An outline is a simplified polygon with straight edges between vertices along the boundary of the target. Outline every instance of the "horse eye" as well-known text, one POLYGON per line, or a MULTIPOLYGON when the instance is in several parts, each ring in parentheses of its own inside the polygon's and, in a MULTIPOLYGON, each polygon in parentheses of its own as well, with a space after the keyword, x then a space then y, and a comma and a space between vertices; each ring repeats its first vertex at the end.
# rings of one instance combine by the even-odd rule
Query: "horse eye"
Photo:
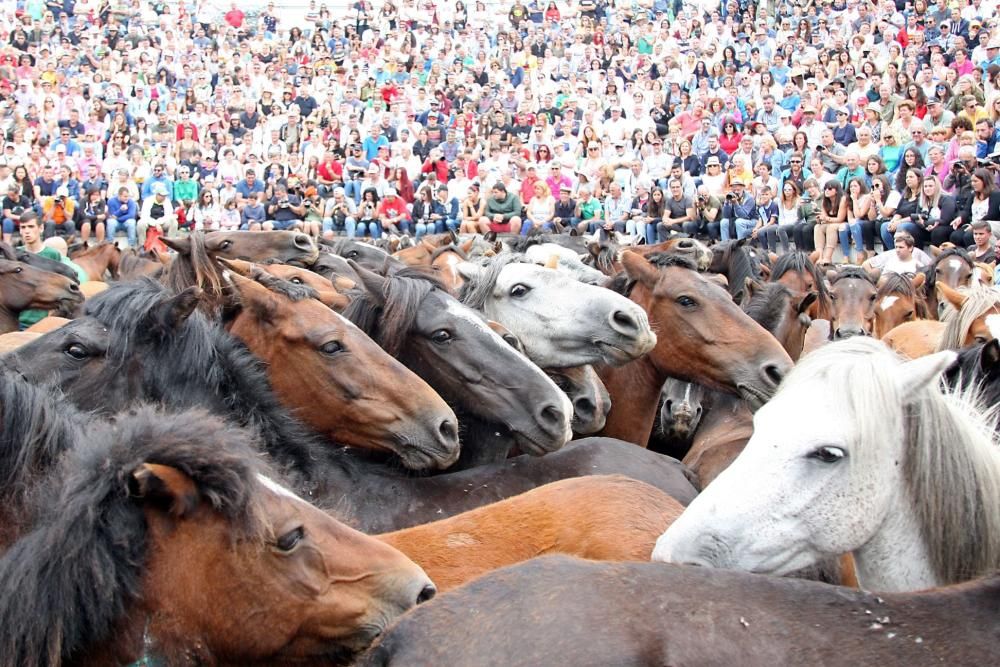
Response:
POLYGON ((694 307, 696 305, 696 301, 690 297, 686 295, 682 295, 676 298, 676 302, 683 307, 688 308, 694 307))
POLYGON ((219 248, 222 250, 226 250, 232 246, 232 241, 230 240, 224 240, 219 244, 219 248))
POLYGON ((23 272, 23 268, 21 267, 16 267, 14 273, 21 273, 23 272))
POLYGON ((516 349, 520 347, 520 343, 518 339, 513 335, 508 333, 503 335, 503 340, 507 343, 512 347, 516 349))
POLYGON ((824 463, 835 463, 846 457, 846 452, 841 448, 829 446, 823 446, 812 452, 809 456, 824 463))
POLYGON ((351 250, 344 256, 348 259, 353 259, 357 257, 359 252, 355 250, 351 250))
POLYGON ((874 295, 870 295, 869 300, 872 302, 876 301, 877 295, 872 294, 874 295))
POLYGON ((517 298, 525 296, 531 289, 530 287, 523 284, 516 284, 511 288, 510 292, 510 296, 517 298))
POLYGON ((300 542, 304 536, 304 528, 300 526, 280 536, 276 541, 275 545, 279 550, 287 553, 292 551, 300 542))
POLYGON ((84 346, 77 343, 73 343, 66 348, 65 353, 74 359, 79 360, 86 359, 89 355, 88 351, 84 346))
POLYGON ((290 282, 297 285, 302 285, 303 283, 302 279, 297 276, 294 276, 290 278, 289 282, 290 282))
POLYGON ((907 312, 904 316, 904 320, 909 321, 913 320, 915 316, 914 310, 913 312, 912 310, 907 312))
POLYGON ((451 341, 452 337, 451 333, 446 330, 443 329, 433 332, 430 338, 434 342, 439 344, 443 344, 447 343, 451 341))
POLYGON ((979 335, 975 337, 975 344, 984 344, 988 342, 988 340, 985 336, 979 335))
POLYGON ((328 355, 334 355, 340 352, 344 349, 341 343, 337 341, 330 341, 322 345, 319 349, 322 353, 328 355))

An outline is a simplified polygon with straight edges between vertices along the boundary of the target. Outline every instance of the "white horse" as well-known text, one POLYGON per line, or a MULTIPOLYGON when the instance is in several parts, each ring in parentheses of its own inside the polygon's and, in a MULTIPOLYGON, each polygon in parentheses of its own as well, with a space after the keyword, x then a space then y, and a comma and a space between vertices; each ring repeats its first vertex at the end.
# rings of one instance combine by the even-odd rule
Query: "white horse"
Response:
POLYGON ((774 398, 754 415, 754 434, 742 453, 657 541, 652 560, 688 563, 782 575, 844 553, 853 552, 859 584, 870 590, 907 591, 964 581, 1000 567, 1000 454, 994 438, 990 416, 975 411, 971 396, 945 393, 939 388, 938 377, 956 358, 955 352, 942 352, 905 363, 876 339, 857 338, 827 345, 805 357, 785 379, 774 398))
POLYGON ((523 261, 521 255, 501 254, 485 265, 464 262, 457 268, 465 281, 459 298, 465 305, 485 313, 487 318, 500 323, 520 340, 528 357, 542 368, 569 367, 600 363, 621 365, 648 353, 656 345, 656 336, 652 331, 645 311, 627 298, 605 288, 581 283, 560 272, 523 261))

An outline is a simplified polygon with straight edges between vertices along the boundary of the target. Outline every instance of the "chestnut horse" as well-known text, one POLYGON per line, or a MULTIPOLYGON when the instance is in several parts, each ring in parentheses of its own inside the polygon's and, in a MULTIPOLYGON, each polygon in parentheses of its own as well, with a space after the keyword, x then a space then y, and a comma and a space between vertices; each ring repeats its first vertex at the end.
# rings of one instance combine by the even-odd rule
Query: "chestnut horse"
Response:
POLYGON ((19 330, 18 316, 22 310, 33 309, 56 310, 62 313, 71 314, 84 299, 78 283, 59 274, 35 268, 19 261, 0 260, 0 334, 19 330))
POLYGON ((945 306, 939 302, 939 295, 936 288, 938 284, 942 283, 953 289, 957 289, 968 286, 972 283, 976 267, 972 256, 964 249, 952 247, 943 250, 935 256, 932 265, 925 270, 926 278, 924 289, 924 293, 929 312, 932 319, 939 319, 945 306))
POLYGON ((780 255, 773 265, 769 281, 783 284, 796 294, 803 295, 812 292, 817 293, 817 299, 813 303, 808 312, 809 316, 814 320, 828 320, 830 316, 830 303, 825 281, 822 275, 806 253, 797 251, 780 255))
POLYGON ((878 665, 882 667, 913 667, 917 665, 1000 665, 999 575, 968 584, 910 594, 877 594, 808 581, 658 563, 598 563, 561 556, 548 556, 498 571, 422 605, 399 620, 359 662, 357 667, 436 667, 454 665, 485 667, 692 665, 738 665, 742 667, 773 667, 777 665, 878 665))
POLYGON ((350 297, 346 294, 350 290, 356 288, 356 283, 351 279, 334 276, 331 280, 309 270, 289 265, 276 263, 264 263, 256 264, 241 260, 220 259, 219 263, 245 277, 250 277, 254 270, 260 270, 293 284, 308 287, 316 292, 316 297, 320 302, 338 312, 342 312, 350 302, 350 297))
POLYGON ((113 279, 117 279, 119 275, 119 265, 121 257, 121 252, 115 243, 106 241, 89 247, 81 246, 76 250, 70 249, 69 258, 86 272, 90 281, 104 281, 106 272, 113 279))
POLYGON ((831 339, 838 340, 854 336, 872 336, 875 321, 878 292, 874 278, 866 271, 859 267, 847 265, 838 270, 832 269, 827 272, 828 283, 826 287, 830 301, 830 311, 829 315, 831 339))
MULTIPOLYGON (((560 479, 601 474, 620 474, 649 483, 686 505, 696 494, 681 463, 610 438, 586 438, 543 457, 522 456, 461 472, 429 477, 400 474, 396 468, 351 455, 349 448, 333 449, 321 442, 277 403, 261 364, 217 322, 196 311, 197 292, 192 289, 176 295, 149 278, 124 284, 118 283, 85 304, 85 315, 0 359, 2 365, 37 383, 44 379, 65 391, 65 402, 96 413, 113 414, 140 400, 154 400, 177 409, 190 406, 204 407, 238 424, 251 427, 261 434, 263 450, 294 478, 295 489, 336 510, 350 524, 368 532, 385 532, 457 514, 560 479)), ((439 310, 428 322, 447 315, 439 310)))
POLYGON ((250 279, 232 274, 241 307, 227 324, 228 330, 243 342, 251 352, 265 363, 269 379, 278 399, 310 428, 333 441, 355 447, 393 452, 410 469, 448 468, 459 456, 458 423, 454 413, 429 385, 383 350, 357 327, 315 299, 315 293, 309 287, 297 286, 255 268, 250 279))
POLYGON ((893 273, 881 274, 877 284, 877 300, 873 333, 876 338, 881 338, 892 329, 904 322, 929 319, 929 313, 922 288, 926 278, 926 274, 904 275, 893 273))
POLYGON ((440 591, 448 591, 490 571, 541 555, 559 553, 597 560, 622 561, 647 561, 659 534, 679 516, 684 508, 673 498, 650 485, 620 476, 593 476, 554 482, 502 501, 434 522, 379 536, 381 540, 400 550, 425 570, 440 591))
POLYGON ((695 270, 694 264, 684 258, 661 254, 645 258, 630 251, 624 253, 622 261, 627 273, 626 293, 645 310, 657 330, 657 345, 648 355, 624 366, 602 368, 601 376, 610 394, 612 405, 603 434, 646 446, 657 412, 659 392, 668 376, 698 382, 709 387, 739 394, 758 406, 770 397, 791 365, 789 356, 772 335, 741 311, 724 289, 695 270))
POLYGON ((947 309, 944 316, 944 321, 924 320, 903 323, 887 333, 882 340, 894 350, 905 357, 912 359, 928 355, 935 351, 950 349, 957 350, 970 345, 987 342, 1000 336, 1000 292, 988 287, 979 286, 959 291, 951 288, 943 282, 938 282, 936 289, 939 304, 947 309))
POLYGON ((55 397, 22 383, 18 390, 4 384, 4 421, 38 437, 21 438, 2 454, 3 473, 8 483, 36 485, 27 510, 34 518, 0 559, 0 656, 8 665, 124 664, 153 658, 166 664, 265 663, 347 655, 364 648, 396 617, 436 592, 425 573, 396 549, 343 525, 282 487, 253 451, 253 435, 198 410, 166 415, 145 406, 116 416, 113 425, 92 421, 56 432, 39 418, 55 397))

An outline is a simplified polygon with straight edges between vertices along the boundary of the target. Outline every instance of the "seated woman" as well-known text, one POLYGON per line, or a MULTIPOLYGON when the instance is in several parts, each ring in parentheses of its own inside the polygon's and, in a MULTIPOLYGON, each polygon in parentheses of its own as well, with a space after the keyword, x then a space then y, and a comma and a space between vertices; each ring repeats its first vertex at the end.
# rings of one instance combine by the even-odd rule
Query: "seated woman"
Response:
POLYGON ((974 244, 971 229, 972 223, 979 221, 989 222, 994 236, 1000 237, 1000 191, 994 190, 994 179, 991 171, 984 168, 978 168, 973 173, 970 179, 973 196, 967 200, 963 209, 952 222, 951 227, 954 231, 949 235, 951 241, 958 247, 967 247, 974 244))
POLYGON ((889 194, 880 210, 880 217, 887 220, 880 225, 880 237, 886 250, 894 248, 893 237, 897 230, 906 231, 911 237, 918 227, 911 217, 918 213, 922 179, 921 170, 914 168, 904 168, 903 181, 903 187, 901 191, 894 191, 889 194))
POLYGON ((867 253, 864 248, 864 241, 863 226, 868 225, 873 226, 874 209, 872 196, 862 177, 856 177, 849 180, 847 189, 848 213, 847 224, 839 233, 841 248, 845 258, 851 258, 851 241, 853 237, 855 254, 855 263, 862 263, 867 257, 867 253))
POLYGON ((877 269, 884 273, 914 274, 932 264, 932 258, 923 251, 916 248, 913 237, 907 232, 900 230, 895 233, 894 240, 894 249, 868 259, 862 264, 862 268, 869 270, 877 269))
POLYGON ((838 241, 840 228, 846 224, 848 209, 848 202, 846 194, 839 182, 833 180, 827 182, 823 190, 823 197, 821 201, 817 218, 817 223, 814 229, 814 240, 815 248, 819 255, 818 264, 831 264, 838 241))
POLYGON ((520 231, 521 236, 527 236, 533 228, 546 232, 551 232, 555 231, 553 220, 555 205, 555 200, 548 185, 544 181, 540 180, 533 185, 533 194, 526 207, 526 219, 520 231))

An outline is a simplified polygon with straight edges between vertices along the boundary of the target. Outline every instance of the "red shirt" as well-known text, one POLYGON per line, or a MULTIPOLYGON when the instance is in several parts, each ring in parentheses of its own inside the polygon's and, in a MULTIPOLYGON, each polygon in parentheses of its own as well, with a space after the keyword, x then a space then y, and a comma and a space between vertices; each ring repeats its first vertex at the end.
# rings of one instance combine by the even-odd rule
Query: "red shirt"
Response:
POLYGON ((198 141, 198 132, 197 128, 194 124, 189 122, 190 123, 178 123, 175 134, 176 140, 180 140, 184 138, 184 130, 187 128, 191 128, 193 132, 192 136, 193 140, 198 141))
POLYGON ((343 167, 338 161, 331 161, 329 162, 320 162, 317 166, 317 173, 323 181, 342 181, 343 167))
POLYGON ((230 25, 235 28, 240 28, 245 17, 245 13, 235 7, 224 15, 224 20, 230 25))
POLYGON ((393 196, 384 198, 378 207, 378 216, 383 219, 400 216, 406 217, 407 213, 406 202, 398 196, 393 196))

